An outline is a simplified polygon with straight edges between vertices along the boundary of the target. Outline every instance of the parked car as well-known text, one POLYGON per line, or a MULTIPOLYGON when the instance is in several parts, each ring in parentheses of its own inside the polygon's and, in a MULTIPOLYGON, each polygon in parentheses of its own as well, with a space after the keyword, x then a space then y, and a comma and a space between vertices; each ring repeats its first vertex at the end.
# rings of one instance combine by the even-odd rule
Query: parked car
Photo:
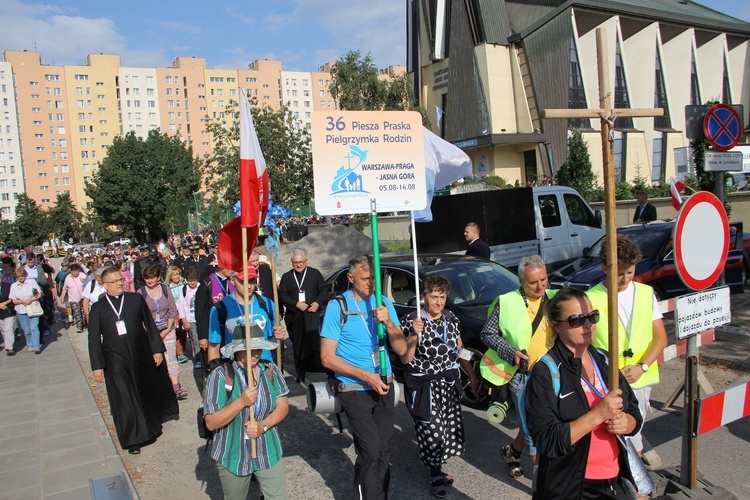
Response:
POLYGON ((123 247, 128 246, 132 243, 130 238, 119 238, 117 239, 113 239, 110 243, 111 245, 123 247))
MULTIPOLYGON (((679 278, 675 265, 672 244, 674 221, 656 221, 651 223, 625 226, 618 229, 618 233, 630 237, 639 247, 643 255, 635 270, 635 281, 652 286, 659 300, 675 297, 693 292, 679 278)), ((561 288, 566 285, 586 290, 605 280, 605 275, 600 257, 601 246, 604 240, 604 236, 578 260, 550 274, 550 288, 561 288)), ((730 223, 730 244, 725 269, 725 283, 729 285, 732 293, 743 293, 747 266, 743 246, 744 238, 737 238, 738 234, 743 235, 742 222, 730 223)))
MULTIPOLYGON (((476 408, 486 408, 489 402, 486 387, 482 387, 479 364, 486 348, 479 335, 487 317, 487 312, 492 301, 499 295, 518 288, 519 284, 516 275, 501 265, 491 261, 467 258, 460 255, 446 254, 427 254, 419 256, 419 275, 420 281, 428 275, 441 274, 447 277, 452 284, 446 307, 454 313, 461 323, 461 337, 465 347, 473 352, 472 367, 480 383, 478 394, 470 393, 468 375, 462 373, 462 383, 465 395, 463 403, 476 408)), ((416 289, 413 259, 409 256, 382 257, 380 261, 383 295, 391 299, 400 318, 416 309, 416 289)), ((347 277, 348 267, 342 267, 326 280, 330 298, 346 291, 351 287, 347 277)), ((402 365, 395 353, 389 352, 393 368, 397 371, 402 370, 402 365)))

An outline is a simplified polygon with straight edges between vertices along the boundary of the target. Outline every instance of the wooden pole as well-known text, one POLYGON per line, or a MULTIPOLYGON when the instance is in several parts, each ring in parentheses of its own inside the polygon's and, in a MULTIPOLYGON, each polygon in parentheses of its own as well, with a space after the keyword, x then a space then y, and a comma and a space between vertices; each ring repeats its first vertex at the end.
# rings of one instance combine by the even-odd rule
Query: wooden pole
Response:
MULTIPOLYGON (((247 274, 248 262, 248 248, 247 234, 248 228, 242 226, 242 248, 243 262, 244 310, 245 342, 246 340, 246 366, 248 385, 255 389, 256 384, 251 361, 251 346, 250 323, 248 288, 248 278, 247 274)), ((257 458, 257 444, 256 439, 251 439, 251 455, 253 459, 257 458)), ((255 425, 255 415, 254 408, 250 408, 250 423, 255 425)))
MULTIPOLYGON (((275 251, 269 251, 271 261, 272 283, 275 310, 275 324, 279 326, 281 322, 278 294, 278 285, 276 279, 276 268, 275 251)), ((282 346, 283 340, 279 340, 277 350, 277 366, 283 373, 282 362, 282 346)))
POLYGON ((601 116, 601 133, 603 160, 603 170, 605 201, 605 232, 607 255, 606 282, 608 305, 608 317, 609 386, 611 390, 619 387, 618 317, 617 258, 617 244, 614 161, 612 147, 610 140, 611 124, 609 120, 612 114, 611 95, 609 88, 609 72, 608 68, 606 30, 597 27, 596 33, 598 68, 599 92, 599 104, 604 112, 601 116))

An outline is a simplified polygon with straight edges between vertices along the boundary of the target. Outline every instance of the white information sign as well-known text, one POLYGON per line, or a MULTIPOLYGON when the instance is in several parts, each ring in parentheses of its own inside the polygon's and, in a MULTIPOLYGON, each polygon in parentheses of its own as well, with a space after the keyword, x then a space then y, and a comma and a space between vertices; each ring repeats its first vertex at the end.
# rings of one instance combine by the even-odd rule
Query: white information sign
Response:
POLYGON ((743 169, 743 156, 742 152, 729 152, 707 151, 706 150, 704 158, 704 171, 732 171, 741 172, 743 169))
POLYGON ((371 199, 375 199, 377 212, 423 210, 427 203, 427 193, 422 118, 418 112, 400 111, 315 111, 312 116, 311 128, 316 211, 324 215, 341 214, 370 213, 371 199))
POLYGON ((678 338, 682 339, 731 322, 730 290, 727 286, 675 298, 675 314, 678 338))

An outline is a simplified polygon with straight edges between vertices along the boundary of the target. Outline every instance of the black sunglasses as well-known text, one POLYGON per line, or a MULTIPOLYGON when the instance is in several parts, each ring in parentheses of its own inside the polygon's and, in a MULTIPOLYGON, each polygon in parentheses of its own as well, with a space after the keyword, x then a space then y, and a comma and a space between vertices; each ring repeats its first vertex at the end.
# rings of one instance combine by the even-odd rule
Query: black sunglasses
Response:
POLYGON ((598 310, 592 310, 588 315, 580 314, 575 314, 570 316, 565 320, 560 321, 563 322, 567 322, 571 328, 577 328, 582 327, 587 320, 591 324, 596 324, 600 318, 600 314, 598 310))

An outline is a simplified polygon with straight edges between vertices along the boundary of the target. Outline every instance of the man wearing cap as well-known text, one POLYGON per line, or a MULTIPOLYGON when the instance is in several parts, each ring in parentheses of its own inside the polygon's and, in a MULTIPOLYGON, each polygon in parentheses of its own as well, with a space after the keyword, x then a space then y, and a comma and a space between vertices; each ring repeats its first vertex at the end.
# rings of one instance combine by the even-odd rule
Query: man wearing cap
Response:
POLYGON ((163 422, 179 417, 179 409, 164 360, 165 347, 144 298, 140 294, 124 292, 124 280, 120 271, 110 266, 103 271, 101 279, 106 292, 98 302, 91 307, 88 342, 90 360, 95 380, 101 384, 105 381, 111 412, 120 444, 123 449, 128 449, 130 454, 139 454, 141 446, 153 441, 161 434, 163 422))
POLYGON ((327 292, 323 277, 319 271, 307 265, 307 259, 305 249, 295 248, 292 252, 291 261, 293 268, 282 276, 279 288, 279 301, 285 308, 284 320, 293 344, 295 368, 298 382, 304 381, 307 370, 320 372, 320 362, 319 309, 326 304, 327 292))
POLYGON ((167 264, 164 258, 160 256, 158 249, 155 245, 149 245, 147 248, 147 254, 146 258, 141 258, 135 263, 133 276, 135 288, 137 290, 145 286, 145 282, 142 277, 142 271, 147 267, 154 264, 158 264, 160 267, 160 277, 162 281, 165 279, 167 264))
POLYGON ((210 271, 208 258, 206 256, 200 255, 200 244, 196 242, 192 242, 189 246, 189 254, 186 258, 183 251, 182 261, 180 267, 184 276, 188 269, 197 269, 201 280, 205 279, 209 275, 210 271))
MULTIPOLYGON (((234 329, 239 325, 244 325, 245 319, 245 303, 248 303, 251 328, 257 328, 262 331, 266 339, 283 341, 286 333, 284 326, 275 325, 275 307, 272 301, 256 292, 257 284, 257 275, 255 269, 250 264, 246 270, 248 282, 248 286, 245 290, 243 273, 236 273, 230 278, 234 287, 234 291, 215 304, 211 309, 209 317, 208 336, 208 361, 219 358, 219 348, 231 342, 234 329)), ((271 361, 273 357, 271 351, 263 352, 263 359, 271 361)))
MULTIPOLYGON (((330 301, 326 309, 321 331, 321 358, 323 366, 335 373, 334 384, 351 427, 357 456, 355 464, 353 494, 355 498, 376 499, 387 498, 390 479, 390 441, 394 427, 394 399, 391 379, 386 383, 381 380, 378 350, 378 323, 383 323, 390 344, 394 352, 400 356, 407 352, 407 344, 395 310, 391 301, 382 296, 383 305, 375 307, 372 260, 370 256, 360 255, 350 260, 348 278, 352 288, 343 294, 348 314, 342 328, 341 323, 341 306, 337 300, 330 301)), ((386 374, 392 379, 391 363, 385 356, 386 374)))
POLYGON ((173 264, 181 269, 184 276, 186 270, 182 267, 185 263, 190 257, 190 244, 187 240, 183 240, 180 247, 180 255, 175 259, 173 264))
POLYGON ((263 353, 272 352, 276 347, 276 343, 266 339, 260 328, 252 328, 249 355, 245 340, 245 325, 235 324, 230 343, 221 348, 221 355, 232 362, 220 364, 209 376, 205 386, 204 409, 206 428, 215 432, 212 444, 211 457, 216 463, 225 499, 246 499, 253 474, 256 479, 266 500, 288 499, 280 438, 277 426, 288 414, 288 389, 282 373, 273 362, 263 359, 263 353), (257 458, 252 458, 251 438, 256 440, 257 458), (254 412, 255 421, 250 421, 250 411, 254 412))

